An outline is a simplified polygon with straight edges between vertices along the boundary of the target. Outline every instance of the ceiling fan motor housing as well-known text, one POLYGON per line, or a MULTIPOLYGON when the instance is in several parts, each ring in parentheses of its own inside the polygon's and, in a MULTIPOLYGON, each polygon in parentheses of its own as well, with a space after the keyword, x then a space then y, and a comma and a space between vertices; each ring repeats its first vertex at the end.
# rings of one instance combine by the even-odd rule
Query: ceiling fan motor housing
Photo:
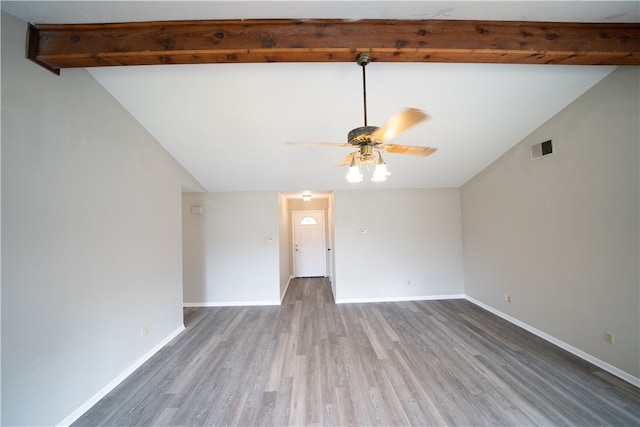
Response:
POLYGON ((376 143, 376 141, 371 141, 371 135, 380 128, 376 126, 363 126, 351 130, 348 134, 348 143, 355 146, 359 146, 363 144, 376 143))

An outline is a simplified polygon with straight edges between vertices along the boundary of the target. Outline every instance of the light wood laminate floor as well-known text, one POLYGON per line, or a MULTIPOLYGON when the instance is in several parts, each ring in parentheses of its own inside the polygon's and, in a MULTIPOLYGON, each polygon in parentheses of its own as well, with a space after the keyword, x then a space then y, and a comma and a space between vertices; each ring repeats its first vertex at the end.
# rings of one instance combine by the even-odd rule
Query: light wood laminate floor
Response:
POLYGON ((186 330, 86 413, 74 425, 162 426, 231 425, 334 425, 401 426, 410 425, 500 426, 509 425, 640 425, 640 394, 637 388, 464 300, 452 300, 335 305, 327 279, 293 279, 282 306, 201 308, 185 308, 186 330))

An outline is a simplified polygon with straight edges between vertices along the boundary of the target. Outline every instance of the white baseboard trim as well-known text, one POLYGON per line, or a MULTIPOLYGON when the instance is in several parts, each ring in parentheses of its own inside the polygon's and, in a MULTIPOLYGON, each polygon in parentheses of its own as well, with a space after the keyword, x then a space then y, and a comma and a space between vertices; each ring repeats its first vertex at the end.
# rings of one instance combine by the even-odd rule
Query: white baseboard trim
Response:
POLYGON ((157 344, 99 391, 64 419, 57 424, 57 426, 69 426, 83 415, 87 411, 123 381, 137 369, 154 355, 185 329, 184 325, 182 325, 157 344))
POLYGON ((453 299, 464 299, 466 295, 462 294, 451 294, 449 295, 441 295, 419 296, 393 297, 364 298, 357 298, 337 299, 335 304, 356 303, 370 303, 389 302, 412 301, 434 300, 453 299))
POLYGON ((218 307, 241 306, 262 306, 279 305, 282 303, 277 300, 267 300, 265 301, 236 301, 214 302, 207 302, 187 303, 183 303, 183 307, 218 307))
POLYGON ((466 295, 467 300, 500 317, 510 322, 567 351, 620 378, 635 386, 640 388, 640 378, 637 378, 579 349, 544 332, 502 312, 486 304, 466 295))

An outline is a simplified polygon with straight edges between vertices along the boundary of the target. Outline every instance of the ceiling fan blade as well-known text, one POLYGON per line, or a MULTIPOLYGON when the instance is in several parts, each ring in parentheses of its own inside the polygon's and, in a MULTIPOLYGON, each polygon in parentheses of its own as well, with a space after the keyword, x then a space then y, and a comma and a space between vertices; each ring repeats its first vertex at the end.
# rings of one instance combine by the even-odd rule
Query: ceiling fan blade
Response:
POLYGON ((393 144, 386 144, 378 147, 380 150, 388 153, 401 154, 419 156, 425 157, 430 155, 437 151, 437 148, 416 146, 412 146, 393 144))
POLYGON ((353 152, 345 156, 339 163, 338 161, 337 166, 343 166, 351 163, 352 160, 354 155, 357 152, 353 152))
POLYGON ((284 144, 289 145, 293 145, 314 146, 330 146, 345 147, 350 146, 350 144, 344 143, 319 142, 287 142, 284 144))
POLYGON ((400 113, 395 115, 371 135, 371 140, 376 141, 385 142, 395 137, 428 117, 423 111, 412 108, 408 108, 400 113))

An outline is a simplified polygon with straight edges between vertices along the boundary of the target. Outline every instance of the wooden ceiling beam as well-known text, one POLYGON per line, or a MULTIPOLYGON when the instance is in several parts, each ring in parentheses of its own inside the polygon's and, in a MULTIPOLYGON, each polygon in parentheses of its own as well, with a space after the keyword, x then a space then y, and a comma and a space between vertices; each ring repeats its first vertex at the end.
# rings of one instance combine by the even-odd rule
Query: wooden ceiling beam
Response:
POLYGON ((359 52, 370 52, 373 61, 392 62, 438 62, 594 65, 640 65, 640 24, 480 21, 429 20, 223 20, 219 21, 179 21, 100 24, 29 25, 27 57, 56 73, 62 68, 141 65, 222 63, 304 62, 354 62, 359 52))

